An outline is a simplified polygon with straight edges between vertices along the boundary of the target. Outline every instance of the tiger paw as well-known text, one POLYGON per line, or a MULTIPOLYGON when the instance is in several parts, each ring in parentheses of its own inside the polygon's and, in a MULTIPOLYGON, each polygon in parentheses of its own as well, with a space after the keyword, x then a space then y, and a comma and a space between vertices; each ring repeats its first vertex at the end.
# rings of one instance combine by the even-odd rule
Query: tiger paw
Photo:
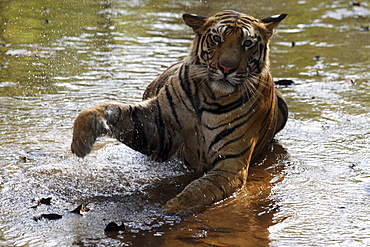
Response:
POLYGON ((176 215, 185 216, 187 215, 199 213, 205 209, 205 206, 199 204, 191 198, 189 197, 178 195, 167 202, 165 206, 164 205, 162 209, 166 214, 171 215, 176 215))
POLYGON ((73 138, 71 146, 72 153, 74 153, 80 157, 84 157, 91 152, 94 143, 97 137, 101 135, 103 129, 107 129, 108 127, 100 113, 94 109, 86 109, 81 112, 77 118, 74 123, 73 132, 73 138))
POLYGON ((169 215, 178 215, 183 216, 195 213, 188 207, 184 205, 183 206, 179 199, 180 198, 175 197, 167 202, 166 204, 162 209, 164 212, 165 213, 169 215))

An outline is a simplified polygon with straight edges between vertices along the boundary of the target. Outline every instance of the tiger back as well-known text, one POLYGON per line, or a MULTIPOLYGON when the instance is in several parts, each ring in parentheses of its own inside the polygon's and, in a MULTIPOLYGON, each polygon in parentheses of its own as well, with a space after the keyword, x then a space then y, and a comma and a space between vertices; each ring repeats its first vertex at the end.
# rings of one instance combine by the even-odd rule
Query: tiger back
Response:
POLYGON ((183 18, 186 24, 192 28, 196 35, 191 45, 189 55, 182 61, 173 65, 149 85, 143 95, 143 102, 135 105, 113 104, 101 104, 82 111, 75 121, 72 151, 82 157, 89 153, 97 137, 105 134, 114 137, 136 150, 159 160, 166 160, 179 150, 185 164, 199 171, 208 172, 203 176, 191 182, 184 190, 165 205, 164 210, 171 214, 185 214, 197 212, 207 206, 229 196, 244 185, 251 160, 261 153, 271 142, 275 134, 283 128, 287 120, 287 106, 282 94, 275 89, 272 77, 269 71, 269 42, 275 27, 287 16, 284 14, 260 20, 247 15, 232 11, 223 11, 209 18, 184 13, 183 18))

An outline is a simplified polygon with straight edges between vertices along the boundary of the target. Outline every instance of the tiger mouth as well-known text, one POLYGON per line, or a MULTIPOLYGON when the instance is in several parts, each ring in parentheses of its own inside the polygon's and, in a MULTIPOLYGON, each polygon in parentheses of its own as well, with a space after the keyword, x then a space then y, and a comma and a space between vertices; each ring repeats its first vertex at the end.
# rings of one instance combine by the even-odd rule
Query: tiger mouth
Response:
POLYGON ((234 83, 226 78, 224 78, 216 81, 218 82, 216 83, 223 84, 226 86, 231 86, 235 87, 236 86, 235 83, 234 83))
POLYGON ((232 78, 222 77, 224 78, 219 78, 211 80, 212 81, 217 84, 228 86, 230 86, 236 88, 238 87, 246 81, 246 78, 232 78))
POLYGON ((236 74, 222 75, 218 73, 209 73, 209 82, 211 83, 212 87, 215 91, 217 91, 228 94, 239 90, 244 87, 243 85, 248 81, 247 77, 236 74))
POLYGON ((235 91, 239 88, 240 85, 235 83, 231 81, 226 78, 221 78, 223 79, 213 80, 212 79, 212 84, 214 89, 218 91, 220 91, 226 93, 231 93, 235 91))

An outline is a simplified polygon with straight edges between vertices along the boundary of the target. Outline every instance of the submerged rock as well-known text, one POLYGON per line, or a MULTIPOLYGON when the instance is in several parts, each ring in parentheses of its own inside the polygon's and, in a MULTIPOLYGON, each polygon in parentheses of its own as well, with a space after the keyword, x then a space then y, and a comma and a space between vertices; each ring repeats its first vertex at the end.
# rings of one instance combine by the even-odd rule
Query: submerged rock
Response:
POLYGON ((119 225, 121 226, 117 225, 115 222, 111 222, 105 227, 104 231, 107 232, 113 232, 124 231, 125 229, 125 228, 124 224, 119 225))
POLYGON ((57 220, 62 218, 62 216, 58 214, 53 214, 54 213, 50 214, 42 214, 39 216, 35 216, 33 219, 36 221, 43 220, 41 219, 52 220, 57 220))
POLYGON ((91 209, 87 208, 88 207, 84 204, 79 205, 78 207, 71 211, 71 213, 79 214, 81 215, 89 211, 91 209))
POLYGON ((275 81, 276 86, 277 85, 281 85, 286 86, 295 84, 295 82, 291 80, 286 79, 282 79, 282 80, 275 81))
POLYGON ((49 197, 47 198, 36 198, 32 200, 35 202, 36 202, 36 204, 30 207, 33 208, 37 208, 40 204, 51 205, 51 199, 53 198, 49 197))

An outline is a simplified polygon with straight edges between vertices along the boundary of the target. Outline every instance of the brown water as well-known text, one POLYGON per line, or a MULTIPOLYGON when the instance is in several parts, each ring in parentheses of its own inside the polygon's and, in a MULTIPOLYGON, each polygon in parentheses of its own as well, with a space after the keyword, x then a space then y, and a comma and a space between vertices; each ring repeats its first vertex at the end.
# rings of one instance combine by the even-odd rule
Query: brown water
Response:
POLYGON ((0 246, 369 246, 370 241, 370 5, 365 1, 354 4, 347 1, 288 0, 284 1, 144 1, 100 1, 46 0, 10 1, 0 0, 0 191, 0 246), (247 186, 234 196, 211 207, 201 214, 186 218, 164 216, 161 212, 160 207, 196 176, 185 170, 177 159, 158 164, 111 139, 102 138, 93 153, 84 160, 76 158, 69 151, 73 120, 81 109, 103 102, 138 103, 147 84, 167 67, 185 56, 193 34, 180 18, 183 13, 210 15, 225 9, 232 9, 262 18, 281 13, 289 14, 280 27, 271 44, 272 73, 275 79, 291 79, 295 85, 280 88, 287 99, 290 109, 290 117, 287 126, 277 137, 278 142, 251 169, 247 186), (125 230, 117 234, 103 232, 106 225, 112 221, 125 226, 125 230), (80 204, 86 204, 90 210, 82 215, 69 213, 80 204), (63 217, 57 220, 33 220, 43 214, 52 213, 63 217), (41 204, 35 208, 33 199, 51 197, 51 205, 41 204))

